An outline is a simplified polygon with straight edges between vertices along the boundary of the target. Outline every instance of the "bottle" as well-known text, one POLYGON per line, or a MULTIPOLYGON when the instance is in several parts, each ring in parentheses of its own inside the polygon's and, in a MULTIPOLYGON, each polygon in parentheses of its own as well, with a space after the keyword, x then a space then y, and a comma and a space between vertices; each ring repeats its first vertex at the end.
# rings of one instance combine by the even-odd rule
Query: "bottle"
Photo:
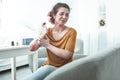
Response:
POLYGON ((14 46, 15 45, 13 40, 12 42, 11 40, 11 46, 14 46))

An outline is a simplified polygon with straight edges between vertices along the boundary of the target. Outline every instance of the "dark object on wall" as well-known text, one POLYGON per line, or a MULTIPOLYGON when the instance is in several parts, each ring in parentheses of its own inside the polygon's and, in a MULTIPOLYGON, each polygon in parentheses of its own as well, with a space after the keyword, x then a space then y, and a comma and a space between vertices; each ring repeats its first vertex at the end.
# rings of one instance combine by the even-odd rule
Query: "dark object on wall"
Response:
POLYGON ((103 19, 102 18, 99 22, 100 26, 104 26, 105 24, 105 20, 103 19))

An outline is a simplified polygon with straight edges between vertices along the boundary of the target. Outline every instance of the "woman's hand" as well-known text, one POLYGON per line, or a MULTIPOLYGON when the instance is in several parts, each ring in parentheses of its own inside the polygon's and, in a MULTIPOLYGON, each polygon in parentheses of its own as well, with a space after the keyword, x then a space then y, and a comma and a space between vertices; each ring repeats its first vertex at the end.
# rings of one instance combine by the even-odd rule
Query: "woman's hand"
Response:
POLYGON ((29 50, 32 51, 33 51, 37 50, 40 46, 44 46, 45 47, 48 42, 49 44, 49 40, 47 36, 47 27, 44 25, 47 23, 43 23, 42 26, 42 31, 41 31, 39 36, 32 41, 29 46, 29 50))
POLYGON ((49 44, 49 38, 47 36, 47 34, 43 36, 40 40, 40 45, 44 47, 47 47, 49 44))

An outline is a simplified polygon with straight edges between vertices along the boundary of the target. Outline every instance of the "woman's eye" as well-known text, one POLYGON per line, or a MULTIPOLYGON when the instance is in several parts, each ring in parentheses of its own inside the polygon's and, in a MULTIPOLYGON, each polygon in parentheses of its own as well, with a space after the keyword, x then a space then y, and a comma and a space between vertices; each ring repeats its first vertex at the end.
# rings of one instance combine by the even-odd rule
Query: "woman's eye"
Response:
POLYGON ((69 14, 66 14, 66 17, 69 17, 69 14))
POLYGON ((64 13, 60 13, 61 16, 65 14, 64 13))
POLYGON ((64 14, 65 13, 60 13, 60 16, 66 15, 64 16, 69 17, 69 14, 68 13, 64 14))

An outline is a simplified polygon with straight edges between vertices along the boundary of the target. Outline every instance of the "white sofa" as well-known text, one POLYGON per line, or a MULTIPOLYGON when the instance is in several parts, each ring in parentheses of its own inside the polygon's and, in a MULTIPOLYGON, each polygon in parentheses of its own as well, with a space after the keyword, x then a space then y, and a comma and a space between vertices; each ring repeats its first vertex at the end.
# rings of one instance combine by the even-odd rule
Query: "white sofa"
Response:
POLYGON ((53 72, 44 79, 45 80, 120 80, 120 44, 118 45, 116 45, 106 49, 106 50, 99 52, 93 55, 90 55, 81 59, 78 59, 61 67, 53 72))

